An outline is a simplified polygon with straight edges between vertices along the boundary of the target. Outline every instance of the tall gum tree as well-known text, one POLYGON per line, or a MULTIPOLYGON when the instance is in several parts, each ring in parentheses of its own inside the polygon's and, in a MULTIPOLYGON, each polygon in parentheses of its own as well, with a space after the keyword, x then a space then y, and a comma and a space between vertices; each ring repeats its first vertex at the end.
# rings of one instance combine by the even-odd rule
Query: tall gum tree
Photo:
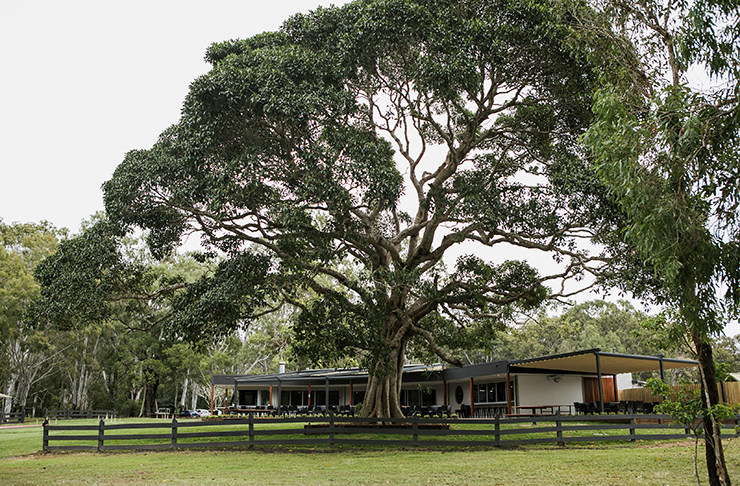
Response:
POLYGON ((0 384, 5 394, 12 396, 14 400, 6 400, 4 412, 10 412, 13 405, 23 412, 30 389, 33 385, 55 371, 60 361, 59 357, 68 349, 64 346, 58 346, 59 340, 47 323, 35 324, 26 319, 25 314, 40 290, 33 278, 34 267, 56 250, 60 238, 65 236, 66 230, 58 230, 48 223, 19 223, 5 224, 0 219, 0 365, 0 384))
POLYGON ((279 31, 212 45, 205 56, 213 69, 192 83, 178 124, 164 131, 152 149, 131 151, 104 187, 106 212, 122 229, 145 228, 153 252, 159 256, 176 247, 184 234, 198 233, 207 251, 219 251, 229 259, 265 257, 271 262, 254 282, 275 302, 287 302, 298 309, 293 350, 317 364, 329 364, 345 356, 358 357, 370 373, 362 414, 378 417, 401 417, 399 394, 406 347, 413 341, 448 363, 461 364, 436 341, 436 336, 453 333, 474 321, 499 326, 519 309, 534 307, 547 298, 563 296, 565 291, 551 292, 546 284, 576 278, 600 265, 603 258, 580 251, 578 243, 615 214, 585 167, 577 139, 590 120, 592 69, 584 57, 569 47, 571 10, 549 1, 489 0, 359 0, 340 8, 323 9, 289 18, 279 31), (542 274, 524 262, 501 258, 512 246, 555 254, 561 266, 551 274, 542 274), (446 271, 445 255, 465 253, 446 271), (486 262, 480 255, 492 255, 499 263, 486 262))
MULTIPOLYGON (((644 57, 640 63, 623 67, 625 76, 612 76, 596 95, 595 122, 583 139, 594 153, 597 172, 628 219, 623 236, 633 246, 635 255, 650 264, 660 285, 651 298, 674 309, 680 331, 692 343, 700 365, 705 410, 712 410, 719 402, 711 338, 722 333, 725 323, 740 312, 740 229, 738 213, 740 189, 738 77, 740 62, 737 56, 740 31, 737 0, 702 0, 694 2, 642 0, 631 2, 608 0, 599 3, 621 35, 633 43, 644 57), (691 67, 714 79, 714 88, 701 90, 689 81, 691 67)), ((712 412, 705 419, 707 465, 711 485, 730 485, 721 442, 720 425, 712 412)))

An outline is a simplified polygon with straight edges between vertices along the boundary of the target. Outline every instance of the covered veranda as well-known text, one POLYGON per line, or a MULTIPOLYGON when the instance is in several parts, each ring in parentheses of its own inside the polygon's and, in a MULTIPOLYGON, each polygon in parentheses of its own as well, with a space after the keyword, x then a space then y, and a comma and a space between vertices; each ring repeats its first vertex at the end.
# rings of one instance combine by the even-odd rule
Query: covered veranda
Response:
MULTIPOLYGON (((461 416, 482 417, 500 414, 569 412, 574 403, 587 399, 597 404, 594 411, 606 412, 605 406, 618 396, 616 376, 624 373, 657 372, 664 380, 666 370, 699 366, 697 361, 667 357, 662 355, 644 356, 604 352, 596 348, 586 350, 519 360, 504 360, 449 369, 442 364, 404 366, 402 406, 412 403, 451 410, 461 416)), ((225 389, 229 395, 226 411, 261 414, 310 413, 348 413, 363 400, 368 376, 364 368, 306 370, 260 375, 215 375, 212 380, 212 392, 215 387, 225 389)))
MULTIPOLYGON (((542 373, 592 375, 596 377, 595 383, 598 388, 598 406, 601 413, 605 412, 605 402, 604 377, 615 377, 620 374, 646 372, 657 372, 665 382, 665 370, 698 367, 699 363, 694 360, 668 358, 661 354, 648 356, 604 352, 597 348, 575 352, 513 361, 509 363, 509 373, 542 373)), ((611 379, 614 395, 618 397, 616 379, 611 379)))

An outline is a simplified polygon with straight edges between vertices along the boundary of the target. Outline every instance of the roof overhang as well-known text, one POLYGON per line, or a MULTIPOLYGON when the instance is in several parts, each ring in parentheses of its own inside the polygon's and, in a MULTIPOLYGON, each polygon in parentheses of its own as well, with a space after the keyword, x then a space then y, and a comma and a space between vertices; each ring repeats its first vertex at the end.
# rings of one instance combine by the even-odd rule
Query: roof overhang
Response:
MULTIPOLYGON (((328 383, 332 385, 348 384, 352 380, 367 380, 368 374, 366 369, 356 368, 349 368, 345 369, 327 369, 309 370, 263 375, 213 375, 212 384, 216 386, 231 387, 240 385, 267 386, 272 385, 305 386, 310 383, 319 384, 328 383)), ((419 381, 438 380, 440 373, 444 370, 444 366, 440 364, 434 365, 404 365, 404 381, 408 382, 419 381)))
POLYGON ((599 348, 575 352, 514 361, 509 362, 510 371, 530 372, 545 371, 551 372, 556 371, 571 373, 594 374, 598 373, 611 375, 627 373, 664 370, 682 368, 696 367, 699 363, 693 360, 666 358, 661 355, 653 356, 643 356, 601 352, 599 348))

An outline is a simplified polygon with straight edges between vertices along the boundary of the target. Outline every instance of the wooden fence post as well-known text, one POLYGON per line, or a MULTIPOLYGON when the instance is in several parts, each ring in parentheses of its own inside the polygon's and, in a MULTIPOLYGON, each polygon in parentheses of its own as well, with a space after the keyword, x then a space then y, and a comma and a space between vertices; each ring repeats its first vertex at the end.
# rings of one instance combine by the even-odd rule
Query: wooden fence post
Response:
POLYGON ((176 449, 177 445, 177 419, 173 416, 172 422, 171 447, 172 449, 176 449))
POLYGON ((248 430, 249 438, 249 447, 251 450, 254 446, 254 430, 253 413, 250 412, 248 415, 248 426, 249 432, 248 430))
POLYGON ((45 450, 44 451, 48 450, 48 446, 49 440, 48 419, 44 421, 43 428, 43 435, 42 450, 45 450))
POLYGON ((563 440, 562 422, 560 419, 561 413, 559 409, 556 413, 556 434, 558 439, 558 445, 563 446, 566 444, 563 440))
MULTIPOLYGON (((630 426, 634 426, 635 422, 634 416, 629 419, 630 426)), ((628 430, 630 430, 630 435, 633 436, 635 435, 635 429, 636 428, 632 427, 628 430)), ((630 440, 633 442, 636 440, 633 438, 630 440)))
POLYGON ((97 450, 98 452, 102 451, 104 443, 104 435, 105 423, 103 419, 101 417, 99 424, 98 439, 98 443, 97 450))
POLYGON ((330 448, 334 448, 334 434, 335 430, 334 419, 334 414, 333 412, 329 412, 329 428, 330 444, 330 448))
POLYGON ((418 445, 418 416, 414 414, 412 418, 413 422, 413 426, 412 424, 413 430, 413 440, 415 445, 418 445))
POLYGON ((501 414, 496 412, 495 417, 495 425, 494 429, 495 439, 495 444, 496 446, 500 446, 500 422, 501 414))

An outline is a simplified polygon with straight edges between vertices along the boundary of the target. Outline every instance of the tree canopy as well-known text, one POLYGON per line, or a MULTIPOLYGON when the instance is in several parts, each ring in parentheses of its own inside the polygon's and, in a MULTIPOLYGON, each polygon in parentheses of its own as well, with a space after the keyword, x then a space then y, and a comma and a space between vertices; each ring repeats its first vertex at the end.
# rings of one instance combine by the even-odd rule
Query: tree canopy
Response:
POLYGON ((318 363, 344 356, 359 356, 371 374, 363 413, 376 416, 400 416, 398 394, 406 347, 413 341, 446 362, 460 363, 437 343, 436 336, 449 335, 475 321, 498 327, 515 313, 566 292, 550 292, 545 283, 577 278, 601 259, 578 249, 578 240, 592 237, 594 228, 611 224, 615 212, 588 169, 577 139, 590 121, 591 86, 597 75, 584 54, 570 45, 572 10, 557 2, 508 0, 358 0, 338 9, 333 7, 290 17, 279 31, 212 45, 205 56, 213 69, 192 83, 178 124, 164 131, 152 149, 131 151, 104 187, 106 212, 121 231, 144 228, 153 253, 160 257, 177 246, 184 235, 199 233, 206 251, 223 253, 234 277, 253 268, 246 278, 272 302, 288 302, 300 311, 294 324, 294 350, 318 363), (554 253, 562 266, 552 274, 542 274, 523 261, 504 261, 501 252, 513 247, 554 253), (254 271, 255 259, 268 263, 254 271))

